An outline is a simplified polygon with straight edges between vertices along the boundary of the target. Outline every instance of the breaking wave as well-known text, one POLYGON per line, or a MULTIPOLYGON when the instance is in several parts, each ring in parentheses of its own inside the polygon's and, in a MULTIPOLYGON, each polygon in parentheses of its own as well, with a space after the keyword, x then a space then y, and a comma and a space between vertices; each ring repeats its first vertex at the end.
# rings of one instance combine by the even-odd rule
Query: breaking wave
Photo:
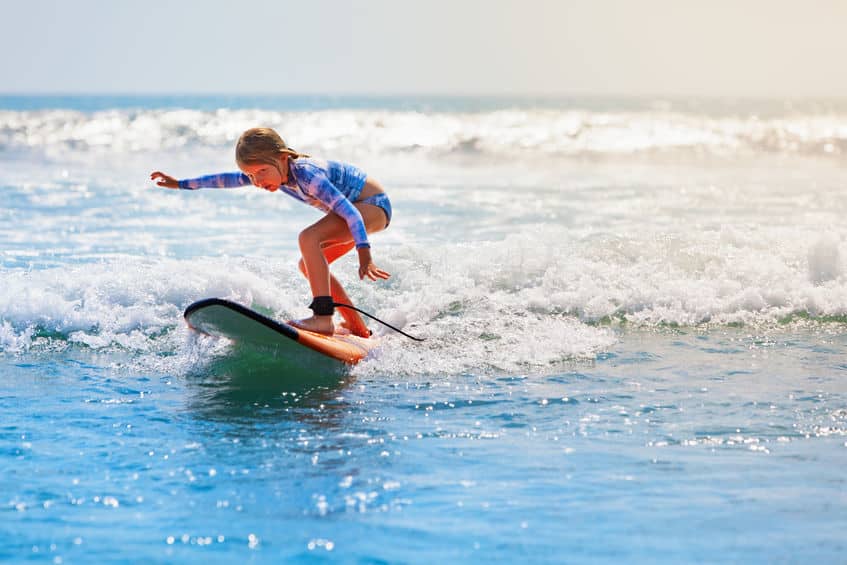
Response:
POLYGON ((348 153, 352 147, 364 154, 409 153, 438 157, 454 153, 496 157, 528 154, 575 158, 632 155, 712 156, 778 154, 835 157, 847 153, 847 116, 840 113, 796 115, 781 117, 718 117, 667 111, 615 111, 507 109, 475 113, 336 109, 305 112, 281 112, 266 110, 113 109, 86 113, 68 110, 0 111, 0 149, 7 151, 37 150, 55 156, 67 151, 120 153, 143 152, 165 152, 182 148, 231 148, 242 130, 260 124, 276 128, 299 149, 324 154, 348 153))

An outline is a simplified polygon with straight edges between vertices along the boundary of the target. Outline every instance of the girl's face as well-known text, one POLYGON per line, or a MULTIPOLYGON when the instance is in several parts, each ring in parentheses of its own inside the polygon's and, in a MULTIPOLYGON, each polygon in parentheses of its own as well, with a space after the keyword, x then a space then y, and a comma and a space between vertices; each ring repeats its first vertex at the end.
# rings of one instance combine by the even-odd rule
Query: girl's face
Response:
POLYGON ((288 158, 281 156, 279 160, 276 164, 264 163, 250 164, 241 166, 241 170, 248 176, 254 186, 262 188, 271 192, 278 190, 281 185, 286 183, 288 179, 288 158))

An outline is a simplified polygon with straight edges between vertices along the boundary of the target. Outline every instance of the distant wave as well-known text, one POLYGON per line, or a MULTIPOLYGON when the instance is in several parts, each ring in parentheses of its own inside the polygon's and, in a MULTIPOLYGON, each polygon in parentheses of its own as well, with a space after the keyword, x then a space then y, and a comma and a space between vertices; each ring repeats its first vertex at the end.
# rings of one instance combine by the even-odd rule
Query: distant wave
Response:
POLYGON ((162 109, 158 110, 108 110, 89 113, 68 110, 0 111, 0 152, 43 151, 49 155, 64 152, 99 152, 118 153, 167 151, 183 148, 230 148, 242 130, 260 124, 276 128, 300 150, 330 154, 349 148, 372 154, 412 153, 437 157, 455 153, 497 157, 524 154, 567 157, 592 157, 634 155, 720 156, 778 154, 835 157, 847 154, 847 115, 836 113, 763 118, 715 117, 669 111, 606 112, 583 110, 501 110, 479 113, 360 110, 325 110, 305 112, 277 112, 265 110, 222 110, 211 111, 162 109))

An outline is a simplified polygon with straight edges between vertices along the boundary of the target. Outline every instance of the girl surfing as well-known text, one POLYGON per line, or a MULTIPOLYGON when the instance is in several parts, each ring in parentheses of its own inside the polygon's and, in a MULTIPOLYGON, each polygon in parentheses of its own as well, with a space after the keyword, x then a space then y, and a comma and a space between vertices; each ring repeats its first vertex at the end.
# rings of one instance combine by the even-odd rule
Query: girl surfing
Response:
MULTIPOLYGON (((274 130, 267 128, 254 128, 243 132, 236 146, 236 160, 240 171, 180 180, 156 170, 150 176, 159 186, 175 189, 228 188, 253 185, 271 192, 281 190, 291 196, 326 212, 326 216, 301 231, 298 242, 302 257, 298 266, 309 282, 313 298, 309 307, 314 312, 312 317, 290 322, 294 327, 328 335, 334 332, 334 303, 351 304, 342 284, 329 272, 329 265, 355 247, 359 256, 359 279, 387 279, 390 275, 375 265, 372 259, 368 235, 388 228, 392 213, 390 201, 380 184, 358 168, 348 164, 311 158, 290 148, 274 130)), ((371 334, 357 311, 348 308, 340 308, 344 326, 353 334, 366 337, 371 334)))

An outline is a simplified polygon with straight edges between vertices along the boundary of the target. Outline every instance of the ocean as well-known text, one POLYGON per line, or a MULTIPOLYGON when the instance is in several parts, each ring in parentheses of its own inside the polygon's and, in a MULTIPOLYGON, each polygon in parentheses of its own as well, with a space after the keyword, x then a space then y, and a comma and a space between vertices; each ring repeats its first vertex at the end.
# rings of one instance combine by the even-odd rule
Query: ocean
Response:
POLYGON ((0 101, 0 560, 60 563, 360 562, 364 563, 495 562, 657 562, 834 563, 847 561, 847 227, 847 101, 349 96, 5 96, 0 101), (427 341, 418 344, 373 323, 382 344, 372 357, 342 373, 303 379, 280 373, 271 358, 243 353, 228 343, 191 334, 181 318, 184 307, 201 298, 224 297, 284 319, 308 316, 309 288, 298 271, 297 234, 321 213, 281 194, 255 189, 181 191, 158 188, 148 178, 157 169, 180 178, 234 170, 234 143, 244 128, 271 126, 301 153, 357 164, 387 187, 395 213, 389 229, 371 237, 375 263, 393 275, 382 283, 358 281, 354 256, 332 266, 356 305, 427 341))

